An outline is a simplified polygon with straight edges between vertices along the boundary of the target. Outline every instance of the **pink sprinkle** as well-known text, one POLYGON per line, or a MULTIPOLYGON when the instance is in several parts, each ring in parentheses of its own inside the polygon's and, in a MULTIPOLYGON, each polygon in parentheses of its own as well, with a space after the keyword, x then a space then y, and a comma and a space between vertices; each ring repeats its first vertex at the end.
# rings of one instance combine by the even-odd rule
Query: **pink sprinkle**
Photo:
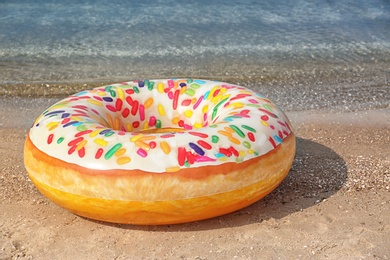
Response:
POLYGON ((99 115, 99 111, 98 113, 95 109, 91 109, 92 112, 98 115, 99 115))
POLYGON ((195 156, 195 162, 207 162, 216 161, 216 160, 206 156, 195 156))
POLYGON ((154 126, 156 123, 156 117, 155 116, 151 116, 149 120, 149 126, 154 126))
POLYGON ((114 112, 116 112, 116 108, 111 105, 107 105, 106 108, 111 111, 114 112))
POLYGON ((168 79, 168 83, 167 81, 169 88, 173 88, 174 86, 174 81, 170 79, 169 81, 168 79))
POLYGON ((182 101, 181 105, 184 106, 189 106, 191 103, 191 99, 186 99, 182 101))
POLYGON ((140 120, 143 121, 145 120, 145 110, 144 105, 139 105, 139 108, 140 120))
POLYGON ((202 95, 196 102, 193 107, 193 109, 196 109, 202 101, 204 96, 202 95))
POLYGON ((253 99, 249 99, 248 101, 254 104, 257 104, 259 102, 257 100, 253 99))
POLYGON ((185 124, 183 126, 185 130, 192 130, 193 128, 191 125, 185 124))
POLYGON ((148 155, 146 151, 141 148, 140 147, 137 151, 137 154, 144 158, 148 155))

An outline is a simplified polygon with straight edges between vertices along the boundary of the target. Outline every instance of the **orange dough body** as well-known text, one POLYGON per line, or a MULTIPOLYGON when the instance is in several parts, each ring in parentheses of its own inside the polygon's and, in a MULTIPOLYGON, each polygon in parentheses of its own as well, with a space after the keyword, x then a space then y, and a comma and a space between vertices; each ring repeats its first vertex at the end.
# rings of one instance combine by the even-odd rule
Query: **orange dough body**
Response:
POLYGON ((294 160, 296 141, 292 131, 277 148, 261 156, 239 163, 230 162, 221 165, 182 169, 176 172, 162 174, 146 172, 138 170, 92 170, 54 158, 37 149, 28 135, 25 146, 25 165, 31 179, 38 189, 51 200, 62 207, 78 215, 101 221, 142 225, 157 225, 190 222, 215 217, 241 209, 257 201, 265 196, 278 186, 288 173, 294 160))

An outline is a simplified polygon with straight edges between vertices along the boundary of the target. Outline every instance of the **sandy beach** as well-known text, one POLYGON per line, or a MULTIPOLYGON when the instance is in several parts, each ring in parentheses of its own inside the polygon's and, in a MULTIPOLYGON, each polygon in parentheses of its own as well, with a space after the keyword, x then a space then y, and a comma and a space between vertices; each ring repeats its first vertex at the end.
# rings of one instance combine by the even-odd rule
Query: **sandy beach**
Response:
POLYGON ((216 218, 187 224, 158 226, 138 226, 103 223, 79 217, 59 207, 41 195, 29 180, 23 164, 23 147, 25 138, 32 121, 46 108, 59 98, 0 97, 0 199, 0 259, 314 259, 390 259, 390 233, 390 111, 388 107, 352 111, 310 110, 291 110, 286 112, 292 122, 298 141, 297 154, 292 168, 288 176, 278 188, 261 201, 234 213, 216 218))
POLYGON ((0 5, 0 259, 196 259, 390 259, 390 1, 376 0, 334 1, 280 0, 246 1, 227 0, 223 1, 61 1, 57 0, 23 1, 4 0, 0 5), (82 90, 135 79, 162 79, 176 77, 224 81, 249 88, 273 100, 290 118, 297 140, 297 152, 292 168, 280 186, 263 199, 248 207, 227 215, 207 220, 178 225, 140 226, 104 223, 77 216, 59 207, 40 194, 30 180, 24 167, 23 149, 26 136, 35 119, 47 108, 59 100, 82 90))

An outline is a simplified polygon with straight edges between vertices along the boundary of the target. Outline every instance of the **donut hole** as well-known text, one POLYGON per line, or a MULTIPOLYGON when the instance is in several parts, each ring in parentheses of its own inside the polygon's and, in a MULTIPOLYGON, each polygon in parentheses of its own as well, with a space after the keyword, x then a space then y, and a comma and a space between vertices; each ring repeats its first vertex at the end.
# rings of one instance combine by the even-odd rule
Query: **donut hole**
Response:
MULTIPOLYGON (((179 96, 176 102, 172 99, 176 90, 172 89, 172 96, 168 93, 158 93, 156 89, 155 91, 142 90, 142 95, 134 93, 125 96, 121 99, 117 98, 106 99, 106 101, 98 113, 100 117, 99 122, 104 126, 113 130, 128 132, 158 133, 175 132, 184 132, 204 128, 212 124, 218 124, 221 120, 221 112, 213 110, 218 104, 220 100, 213 101, 203 99, 203 96, 199 97, 190 97, 186 95, 179 96)), ((117 97, 118 93, 129 88, 129 86, 111 86, 110 93, 117 97)))

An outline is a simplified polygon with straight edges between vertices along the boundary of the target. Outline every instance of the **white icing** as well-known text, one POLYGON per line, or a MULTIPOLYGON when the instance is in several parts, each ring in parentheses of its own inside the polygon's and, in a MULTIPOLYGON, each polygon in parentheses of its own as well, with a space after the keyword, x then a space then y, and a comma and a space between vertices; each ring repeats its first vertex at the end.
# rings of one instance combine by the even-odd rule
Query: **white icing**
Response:
POLYGON ((267 99, 245 88, 227 83, 212 81, 195 81, 188 83, 186 79, 174 79, 175 82, 186 83, 186 87, 178 97, 177 108, 173 109, 176 91, 182 90, 181 86, 169 88, 168 80, 149 80, 154 83, 153 90, 148 89, 148 86, 140 87, 138 82, 128 82, 81 92, 56 103, 41 115, 34 124, 29 133, 30 139, 37 148, 49 156, 87 168, 104 170, 111 169, 138 170, 160 173, 170 170, 174 171, 184 168, 202 167, 208 165, 217 165, 228 162, 242 162, 264 154, 270 151, 292 132, 289 121, 283 112, 267 99), (177 120, 183 120, 184 128, 194 128, 183 132, 173 133, 174 137, 164 138, 168 133, 144 133, 142 138, 155 138, 137 142, 131 141, 145 126, 150 129, 157 127, 147 124, 152 116, 161 121, 161 127, 181 128, 177 120), (121 128, 136 121, 140 123, 138 128, 130 132, 108 129, 110 121, 111 116, 111 129, 118 123, 121 128), (139 103, 137 113, 131 114, 132 107, 125 99, 129 96, 139 103), (113 134, 109 135, 88 133, 77 137, 83 131, 96 130, 100 128, 113 134), (140 109, 151 96, 154 102, 144 110, 145 115, 142 119, 140 109), (166 155, 161 148, 161 142, 168 142, 171 151, 166 155), (183 157, 179 155, 179 146, 193 155, 185 155, 183 165, 183 157), (192 109, 201 96, 205 96, 209 92, 209 98, 200 102, 196 109, 192 109), (119 143, 122 149, 110 155, 109 151, 119 143), (163 83, 167 92, 158 92, 158 83, 163 83), (124 91, 134 88, 139 89, 139 93, 128 94, 124 91), (163 106, 165 115, 161 116, 158 110, 159 103, 163 106), (200 148, 203 155, 191 147, 191 142, 200 148), (219 148, 234 151, 224 155, 219 148), (203 142, 211 146, 211 149, 205 148, 198 142, 203 142), (95 158, 99 148, 103 151, 99 159, 95 158), (204 137, 192 135, 191 132, 208 135, 204 137), (126 109, 130 110, 127 118, 122 117, 126 109), (96 98, 106 98, 107 101, 102 100, 98 106, 96 98), (218 142, 213 143, 212 136, 218 136, 218 142), (212 92, 214 88, 218 91, 214 98, 212 92), (243 94, 251 95, 233 100, 243 94), (118 105, 119 111, 110 111, 118 105), (70 122, 79 122, 74 125, 66 125, 70 122), (208 106, 205 119, 203 111, 208 106), (194 162, 190 161, 194 156, 198 157, 194 162), (255 132, 247 129, 255 128, 255 132), (217 111, 212 113, 217 105, 217 111), (128 163, 126 158, 131 158, 128 163), (81 111, 86 115, 80 115, 81 111))

